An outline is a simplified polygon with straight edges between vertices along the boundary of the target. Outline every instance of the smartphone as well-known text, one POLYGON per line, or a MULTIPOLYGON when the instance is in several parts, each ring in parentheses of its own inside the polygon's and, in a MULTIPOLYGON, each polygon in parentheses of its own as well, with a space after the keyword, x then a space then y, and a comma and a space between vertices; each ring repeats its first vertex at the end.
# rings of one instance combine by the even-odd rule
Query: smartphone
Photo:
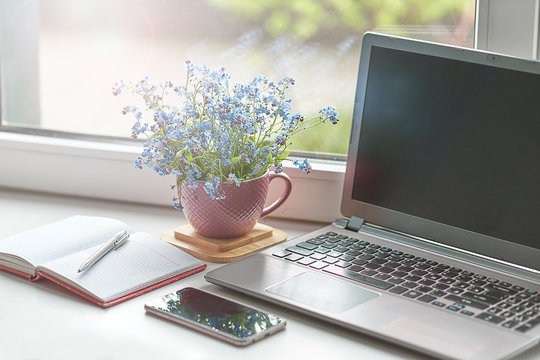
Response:
POLYGON ((238 346, 245 346, 285 328, 285 320, 277 316, 191 287, 187 287, 145 304, 145 308, 148 313, 158 316, 212 336, 238 346))

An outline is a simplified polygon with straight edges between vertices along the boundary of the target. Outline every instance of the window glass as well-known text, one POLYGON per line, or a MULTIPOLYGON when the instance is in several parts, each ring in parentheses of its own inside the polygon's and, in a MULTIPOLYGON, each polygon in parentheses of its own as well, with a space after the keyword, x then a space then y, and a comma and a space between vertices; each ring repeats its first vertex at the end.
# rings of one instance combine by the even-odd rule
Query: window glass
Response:
MULTIPOLYGON (((124 105, 142 105, 134 97, 112 95, 112 85, 119 80, 136 81, 148 76, 156 83, 166 80, 181 84, 185 79, 185 60, 213 68, 224 67, 235 82, 249 81, 258 73, 276 81, 288 75, 295 79, 295 86, 287 93, 293 101, 293 111, 302 113, 305 117, 316 116, 321 107, 332 104, 338 108, 341 120, 337 126, 321 126, 293 140, 292 149, 342 154, 346 153, 352 113, 362 33, 369 30, 469 47, 473 46, 475 0, 391 0, 379 1, 357 0, 273 0, 263 1, 241 0, 95 0, 90 1, 44 0, 38 2, 38 48, 39 128, 89 134, 130 137, 132 118, 121 115, 124 105)), ((17 125, 4 118, 3 125, 17 125)))

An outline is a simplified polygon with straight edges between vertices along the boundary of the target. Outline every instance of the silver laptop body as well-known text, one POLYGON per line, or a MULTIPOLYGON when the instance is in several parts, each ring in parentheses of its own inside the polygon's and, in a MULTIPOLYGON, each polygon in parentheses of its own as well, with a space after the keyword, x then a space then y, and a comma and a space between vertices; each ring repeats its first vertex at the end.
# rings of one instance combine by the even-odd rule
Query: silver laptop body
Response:
POLYGON ((540 62, 367 32, 363 40, 353 121, 341 209, 344 217, 325 227, 207 273, 207 281, 285 306, 347 328, 442 358, 461 359, 490 359, 509 358, 538 344, 540 337, 540 221, 540 100, 540 62))

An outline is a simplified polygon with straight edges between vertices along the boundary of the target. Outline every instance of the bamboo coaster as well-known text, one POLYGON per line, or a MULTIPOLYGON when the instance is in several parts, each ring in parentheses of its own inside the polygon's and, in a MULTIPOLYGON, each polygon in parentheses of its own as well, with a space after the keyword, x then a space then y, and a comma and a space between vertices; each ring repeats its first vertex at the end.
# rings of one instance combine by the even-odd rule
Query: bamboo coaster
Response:
POLYGON ((282 231, 263 224, 257 223, 251 232, 243 236, 229 239, 217 239, 205 237, 195 232, 189 224, 180 227, 168 232, 161 234, 161 239, 166 241, 175 246, 204 261, 219 263, 226 263, 234 261, 251 254, 287 240, 287 235, 282 231))

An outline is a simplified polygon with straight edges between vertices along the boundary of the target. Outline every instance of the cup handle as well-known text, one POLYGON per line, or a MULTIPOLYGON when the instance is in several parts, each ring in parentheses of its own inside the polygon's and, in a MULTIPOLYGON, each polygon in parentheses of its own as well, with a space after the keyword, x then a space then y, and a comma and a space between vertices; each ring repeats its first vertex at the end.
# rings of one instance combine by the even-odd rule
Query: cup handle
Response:
POLYGON ((270 205, 268 207, 264 208, 262 212, 260 217, 261 219, 268 215, 279 207, 283 204, 290 194, 292 187, 292 183, 288 175, 284 173, 277 173, 271 172, 269 175, 269 184, 273 180, 277 178, 281 178, 285 184, 285 188, 282 193, 280 197, 270 205))

